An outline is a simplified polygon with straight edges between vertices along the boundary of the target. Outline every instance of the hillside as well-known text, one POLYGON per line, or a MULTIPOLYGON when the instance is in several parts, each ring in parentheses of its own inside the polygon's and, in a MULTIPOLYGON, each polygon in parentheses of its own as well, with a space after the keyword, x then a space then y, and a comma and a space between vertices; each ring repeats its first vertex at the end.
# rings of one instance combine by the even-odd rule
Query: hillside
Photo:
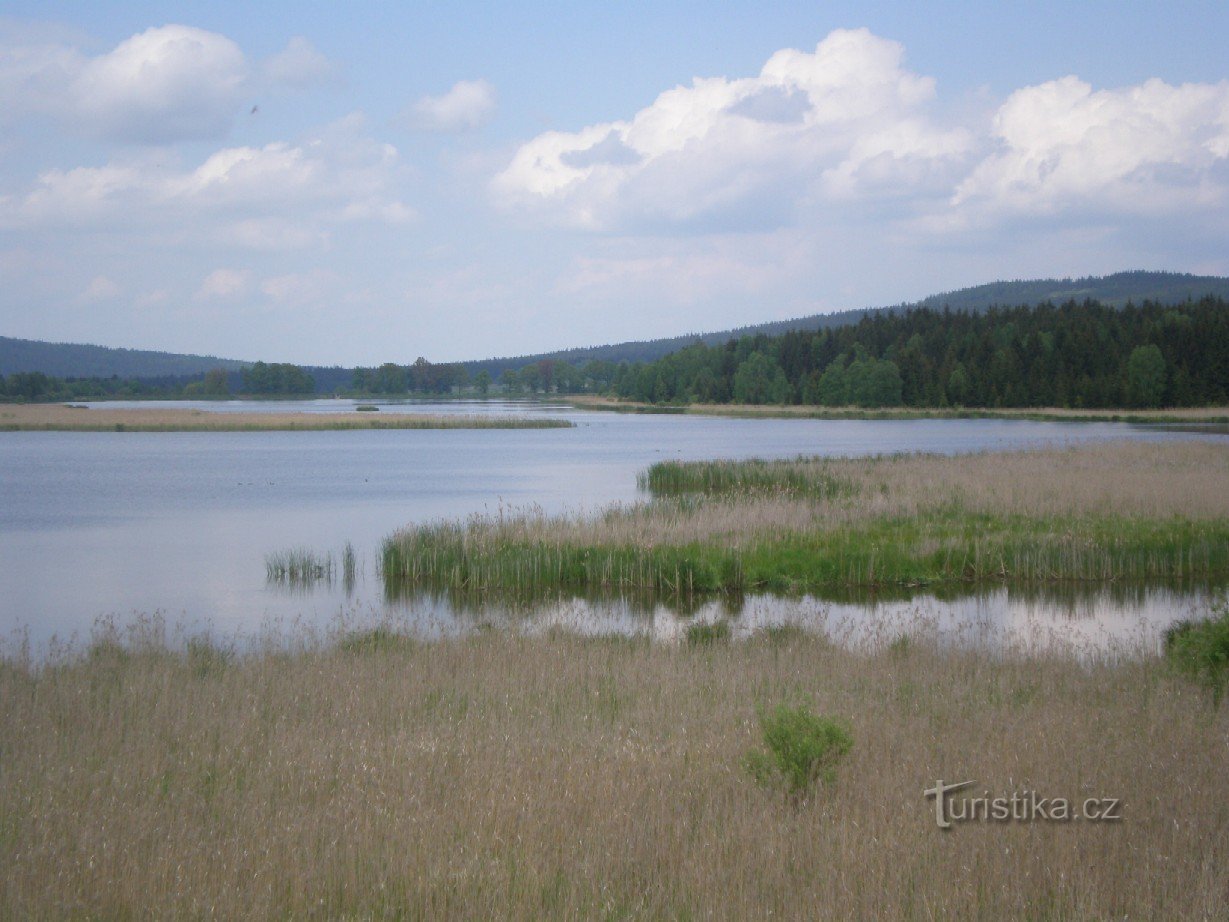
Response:
POLYGON ((936 294, 916 302, 884 307, 854 309, 707 333, 689 334, 672 338, 630 342, 463 363, 472 376, 485 369, 495 380, 505 369, 515 369, 542 360, 556 360, 579 366, 589 361, 634 362, 654 361, 697 342, 715 346, 745 336, 777 336, 792 331, 813 331, 857 324, 865 315, 888 314, 914 307, 942 308, 978 312, 990 307, 1091 300, 1115 307, 1146 301, 1172 305, 1209 296, 1229 298, 1229 278, 1168 272, 1128 271, 1103 277, 1002 281, 936 294))
POLYGON ((123 378, 167 378, 199 375, 218 368, 234 372, 248 366, 251 362, 207 356, 105 347, 94 345, 42 342, 0 336, 0 376, 21 372, 39 372, 58 378, 110 377, 114 375, 123 378))
MULTIPOLYGON (((550 358, 579 366, 589 361, 632 362, 654 361, 697 342, 715 346, 743 336, 777 336, 790 331, 812 331, 854 325, 868 315, 887 314, 918 306, 979 312, 993 305, 1009 306, 1090 299, 1114 307, 1147 301, 1170 305, 1209 296, 1229 298, 1229 278, 1164 272, 1132 271, 1098 277, 997 282, 934 295, 910 304, 855 309, 704 333, 692 333, 669 338, 576 348, 545 353, 462 362, 471 377, 484 370, 495 380, 505 371, 550 358)), ((0 375, 36 371, 58 378, 112 377, 150 379, 187 379, 219 367, 235 373, 252 362, 208 356, 18 339, 0 336, 0 375)), ((328 393, 350 386, 352 368, 303 366, 315 378, 318 391, 328 393)), ((405 355, 389 355, 388 361, 407 362, 405 355)))

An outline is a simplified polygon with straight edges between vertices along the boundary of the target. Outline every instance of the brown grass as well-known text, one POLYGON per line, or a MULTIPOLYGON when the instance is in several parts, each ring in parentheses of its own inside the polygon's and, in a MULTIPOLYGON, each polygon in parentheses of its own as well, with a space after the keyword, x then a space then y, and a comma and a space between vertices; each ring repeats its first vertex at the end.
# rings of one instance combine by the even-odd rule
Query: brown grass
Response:
POLYGON ((924 643, 857 654, 805 635, 703 647, 500 633, 438 643, 307 644, 295 653, 269 651, 231 660, 198 643, 186 654, 100 642, 88 657, 40 669, 10 660, 0 673, 0 917, 443 918, 1208 918, 1222 914, 1229 896, 1229 713, 1151 660, 1129 656, 1117 662, 940 652, 924 643), (803 701, 849 725, 855 744, 834 785, 800 803, 754 785, 740 765, 745 752, 759 743, 755 705, 803 701), (939 780, 977 780, 976 794, 1122 799, 1120 822, 975 822, 941 833, 922 791, 939 780))
MULTIPOLYGON (((1119 408, 1080 409, 1051 407, 1029 408, 987 408, 895 407, 872 409, 852 406, 830 407, 803 405, 687 404, 664 409, 694 414, 749 418, 872 419, 931 419, 976 418, 1075 421, 1106 421, 1148 423, 1229 423, 1229 407, 1164 408, 1151 410, 1119 408)), ((568 402, 587 409, 663 411, 664 407, 608 397, 580 395, 567 397, 568 402)))
POLYGON ((269 431, 375 429, 434 429, 551 428, 568 427, 572 424, 563 420, 489 416, 436 416, 421 414, 340 412, 336 413, 229 413, 177 408, 102 409, 77 407, 59 404, 0 405, 0 431, 269 431))
POLYGON ((816 480, 833 480, 848 487, 828 496, 800 496, 782 493, 735 495, 692 504, 631 504, 589 514, 546 515, 534 510, 470 520, 469 541, 491 547, 504 543, 583 546, 602 545, 679 545, 716 540, 730 547, 790 533, 829 533, 875 520, 919 517, 942 508, 957 508, 962 516, 1089 517, 1180 518, 1201 521, 1229 519, 1229 452, 1223 444, 1199 442, 1115 442, 1080 447, 943 456, 919 454, 847 459, 807 459, 773 464, 785 474, 790 468, 816 480))

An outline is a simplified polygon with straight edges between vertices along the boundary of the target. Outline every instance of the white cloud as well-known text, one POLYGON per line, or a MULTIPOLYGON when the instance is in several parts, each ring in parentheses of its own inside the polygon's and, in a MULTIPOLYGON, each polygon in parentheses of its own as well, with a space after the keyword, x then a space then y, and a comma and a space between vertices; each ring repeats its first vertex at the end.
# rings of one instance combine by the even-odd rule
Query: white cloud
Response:
POLYGON ((81 295, 80 300, 85 301, 111 300, 120 293, 120 288, 116 282, 104 275, 99 275, 93 278, 81 295))
POLYGON ((629 120, 592 125, 576 132, 546 132, 522 146, 492 186, 500 203, 539 212, 555 222, 597 229, 691 227, 702 230, 768 228, 787 222, 799 202, 829 197, 887 196, 916 182, 919 176, 945 175, 968 156, 973 142, 967 130, 942 128, 925 117, 923 107, 934 96, 934 81, 903 69, 903 46, 860 30, 833 32, 810 53, 787 49, 773 54, 756 78, 701 78, 667 91, 629 120))
POLYGON ((178 169, 126 162, 43 172, 28 191, 0 198, 0 228, 21 229, 68 227, 122 230, 127 233, 174 227, 177 233, 259 249, 294 249, 326 243, 329 227, 341 222, 404 223, 413 213, 398 197, 400 162, 396 148, 363 136, 361 120, 347 119, 300 143, 273 142, 262 147, 234 147, 218 150, 194 168, 178 169))
POLYGON ((251 271, 244 269, 220 268, 211 272, 202 282, 195 295, 196 300, 200 301, 218 299, 231 299, 245 294, 249 288, 251 279, 251 271))
POLYGON ((336 273, 321 268, 302 273, 292 273, 268 278, 261 283, 261 291, 274 301, 292 304, 318 303, 329 295, 335 289, 339 280, 336 273))
POLYGON ((238 106, 248 74, 248 67, 241 49, 227 37, 190 26, 170 25, 148 29, 126 40, 109 53, 88 61, 71 83, 69 91, 77 116, 106 138, 143 143, 163 143, 179 139, 216 137, 225 133, 238 106))
POLYGON ((338 77, 339 68, 324 55, 307 39, 299 35, 290 39, 285 49, 272 57, 264 64, 264 74, 272 84, 297 89, 304 89, 331 82, 338 77))
POLYGON ((1223 207, 1229 187, 1229 82, 1172 86, 1156 78, 1125 89, 1094 91, 1090 85, 1072 76, 1015 91, 1005 102, 994 117, 993 132, 997 147, 955 190, 953 204, 1014 212, 1049 214, 1090 207, 1114 213, 1166 212, 1223 207))
POLYGON ((336 79, 339 68, 302 36, 291 38, 286 47, 255 71, 238 45, 224 35, 185 25, 173 24, 150 28, 127 39, 108 52, 95 56, 84 55, 77 46, 32 32, 0 34, 0 119, 36 112, 53 116, 75 130, 112 142, 155 145, 223 137, 231 129, 235 117, 246 105, 246 98, 260 86, 302 90, 336 79))
POLYGON ((1073 224, 1115 221, 1123 215, 1226 216, 1229 199, 1229 82, 1172 86, 1156 79, 1118 90, 1096 90, 1073 76, 1018 90, 1004 101, 991 120, 946 126, 927 112, 937 90, 932 79, 905 70, 903 46, 861 30, 833 32, 810 53, 790 49, 775 53, 754 78, 702 78, 667 91, 626 120, 594 124, 572 132, 548 131, 523 144, 490 186, 498 204, 552 224, 619 233, 765 231, 784 226, 835 227, 875 220, 886 232, 909 234, 960 233, 1026 216, 1073 224))
POLYGON ((438 97, 424 96, 407 109, 402 119, 412 127, 419 130, 452 133, 476 129, 487 123, 494 114, 496 106, 496 97, 494 88, 487 80, 458 81, 449 91, 438 97))

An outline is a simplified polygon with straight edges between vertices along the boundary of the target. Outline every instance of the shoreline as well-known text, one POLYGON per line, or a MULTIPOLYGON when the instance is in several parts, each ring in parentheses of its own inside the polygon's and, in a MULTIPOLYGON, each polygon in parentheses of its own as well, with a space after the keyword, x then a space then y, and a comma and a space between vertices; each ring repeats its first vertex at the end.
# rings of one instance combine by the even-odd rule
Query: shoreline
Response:
POLYGON ((1140 424, 1229 424, 1229 407, 1179 408, 1166 410, 1035 408, 1004 409, 982 408, 881 408, 755 405, 751 404, 692 404, 663 406, 596 396, 573 395, 558 398, 580 409, 615 412, 705 415, 734 418, 811 419, 820 420, 912 420, 935 419, 989 419, 1076 422, 1122 422, 1140 424))
POLYGON ((99 409, 56 404, 14 404, 0 406, 0 431, 165 432, 392 430, 419 429, 539 429, 572 428, 573 424, 567 420, 488 416, 447 416, 423 414, 384 414, 367 412, 311 413, 222 413, 196 409, 99 409))

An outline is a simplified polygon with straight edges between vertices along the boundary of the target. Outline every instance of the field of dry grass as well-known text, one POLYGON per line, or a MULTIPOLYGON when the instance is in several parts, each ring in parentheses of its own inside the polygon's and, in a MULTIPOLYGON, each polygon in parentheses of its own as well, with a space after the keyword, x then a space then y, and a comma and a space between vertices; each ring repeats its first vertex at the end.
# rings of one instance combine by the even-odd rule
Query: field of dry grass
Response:
POLYGON ((851 652, 794 632, 711 647, 497 633, 422 646, 385 633, 232 657, 200 642, 177 654, 156 642, 97 643, 89 653, 39 669, 11 656, 0 668, 0 918, 220 917, 225 918, 1214 918, 1229 902, 1229 711, 1152 659, 1130 655, 1094 662, 942 651, 918 640, 851 652), (803 701, 846 724, 855 743, 834 781, 800 802, 752 783, 741 760, 759 740, 756 706, 803 701), (941 832, 924 791, 938 781, 975 780, 974 795, 1118 799, 1121 820, 973 821, 941 832))
MULTIPOLYGON (((733 404, 689 404, 673 408, 677 412, 744 418, 877 419, 920 419, 975 418, 1080 421, 1107 421, 1152 424, 1177 423, 1229 424, 1229 407, 1171 408, 1152 410, 1126 409, 1015 408, 923 408, 893 407, 878 409, 855 407, 796 406, 733 404)), ((568 402, 587 409, 661 412, 663 407, 606 397, 579 395, 567 397, 568 402)))
POLYGON ((227 413, 175 408, 100 409, 60 404, 0 404, 0 431, 128 431, 151 432, 182 431, 267 431, 385 429, 558 428, 572 426, 568 421, 495 416, 436 416, 421 414, 385 414, 364 412, 324 413, 227 413))

